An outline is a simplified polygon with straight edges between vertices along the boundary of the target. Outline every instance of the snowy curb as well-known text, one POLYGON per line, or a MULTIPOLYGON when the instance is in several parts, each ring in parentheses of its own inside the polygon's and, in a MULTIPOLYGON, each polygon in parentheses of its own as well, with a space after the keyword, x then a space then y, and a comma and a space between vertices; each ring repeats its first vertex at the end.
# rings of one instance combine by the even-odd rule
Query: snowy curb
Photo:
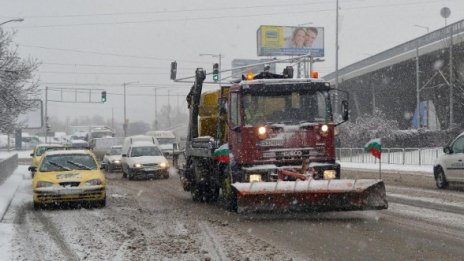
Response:
POLYGON ((5 214, 20 184, 23 179, 23 173, 16 171, 19 169, 15 169, 17 170, 6 180, 0 185, 0 221, 2 221, 5 214))
MULTIPOLYGON (((382 173, 397 174, 405 175, 428 176, 433 176, 433 165, 408 165, 386 164, 382 164, 381 169, 382 167, 382 173)), ((357 163, 337 162, 341 164, 341 169, 344 170, 370 172, 378 172, 379 168, 378 164, 361 163, 357 163)))

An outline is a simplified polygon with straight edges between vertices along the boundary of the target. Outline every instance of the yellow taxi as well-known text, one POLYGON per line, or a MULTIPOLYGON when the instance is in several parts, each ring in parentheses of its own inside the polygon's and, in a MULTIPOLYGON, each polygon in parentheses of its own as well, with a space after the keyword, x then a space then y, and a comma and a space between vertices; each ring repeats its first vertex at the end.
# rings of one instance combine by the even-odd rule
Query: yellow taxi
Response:
POLYGON ((63 150, 65 149, 64 145, 58 144, 37 144, 30 155, 32 158, 32 163, 30 167, 29 168, 29 172, 30 170, 32 174, 32 178, 34 175, 34 171, 31 170, 35 167, 37 169, 38 166, 42 155, 45 151, 52 150, 63 150))
POLYGON ((87 150, 77 150, 63 151, 46 151, 41 158, 39 165, 35 170, 36 171, 32 182, 34 209, 38 209, 45 205, 58 204, 64 202, 76 202, 89 203, 94 206, 103 208, 106 204, 106 181, 103 173, 93 153, 87 150))

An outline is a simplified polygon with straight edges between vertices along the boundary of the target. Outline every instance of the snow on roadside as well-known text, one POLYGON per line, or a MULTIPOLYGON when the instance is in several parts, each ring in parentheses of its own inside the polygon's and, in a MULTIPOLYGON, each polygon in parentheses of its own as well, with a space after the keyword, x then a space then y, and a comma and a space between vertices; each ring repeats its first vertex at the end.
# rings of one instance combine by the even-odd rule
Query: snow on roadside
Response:
MULTIPOLYGON (((433 175, 433 165, 410 165, 390 164, 386 164, 382 163, 381 168, 382 171, 394 171, 404 173, 422 175, 426 175, 430 176, 433 175)), ((362 169, 366 170, 379 171, 379 165, 372 163, 367 163, 337 162, 341 164, 341 168, 352 169, 362 169)))
POLYGON ((2 260, 13 260, 11 248, 12 250, 12 238, 14 237, 15 233, 14 225, 10 224, 0 223, 0 252, 2 256, 1 257, 2 260))
MULTIPOLYGON (((24 174, 28 172, 27 166, 19 166, 15 171, 4 183, 0 184, 0 221, 2 221, 4 216, 17 189, 20 185, 24 178, 24 174)), ((0 223, 0 253, 2 253, 2 260, 12 260, 12 240, 15 234, 15 229, 13 224, 9 223, 0 223)))
POLYGON ((2 219, 18 187, 24 178, 27 177, 28 173, 28 166, 24 165, 19 165, 18 167, 10 177, 1 184, 0 185, 0 219, 2 219))

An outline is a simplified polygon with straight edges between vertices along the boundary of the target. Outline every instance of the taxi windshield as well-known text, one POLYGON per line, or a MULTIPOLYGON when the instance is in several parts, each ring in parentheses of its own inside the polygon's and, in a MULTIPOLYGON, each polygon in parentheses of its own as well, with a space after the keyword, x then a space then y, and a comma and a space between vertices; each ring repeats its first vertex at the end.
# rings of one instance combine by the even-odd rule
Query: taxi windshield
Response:
POLYGON ((92 156, 84 154, 68 154, 64 155, 49 155, 45 157, 40 167, 40 172, 62 171, 77 170, 97 170, 97 165, 95 161, 92 156))

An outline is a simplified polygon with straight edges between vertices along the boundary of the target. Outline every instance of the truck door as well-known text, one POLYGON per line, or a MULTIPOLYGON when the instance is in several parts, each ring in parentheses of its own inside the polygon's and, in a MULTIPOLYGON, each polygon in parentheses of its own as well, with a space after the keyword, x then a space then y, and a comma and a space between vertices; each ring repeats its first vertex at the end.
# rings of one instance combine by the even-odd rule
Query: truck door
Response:
POLYGON ((449 181, 459 181, 464 182, 464 136, 461 136, 453 142, 452 146, 451 144, 452 153, 448 155, 445 160, 446 170, 445 168, 445 173, 449 181))
POLYGON ((229 125, 228 141, 230 150, 234 156, 239 156, 242 147, 241 136, 241 128, 240 105, 240 101, 238 93, 231 93, 230 96, 229 108, 228 109, 229 115, 228 119, 229 125))

